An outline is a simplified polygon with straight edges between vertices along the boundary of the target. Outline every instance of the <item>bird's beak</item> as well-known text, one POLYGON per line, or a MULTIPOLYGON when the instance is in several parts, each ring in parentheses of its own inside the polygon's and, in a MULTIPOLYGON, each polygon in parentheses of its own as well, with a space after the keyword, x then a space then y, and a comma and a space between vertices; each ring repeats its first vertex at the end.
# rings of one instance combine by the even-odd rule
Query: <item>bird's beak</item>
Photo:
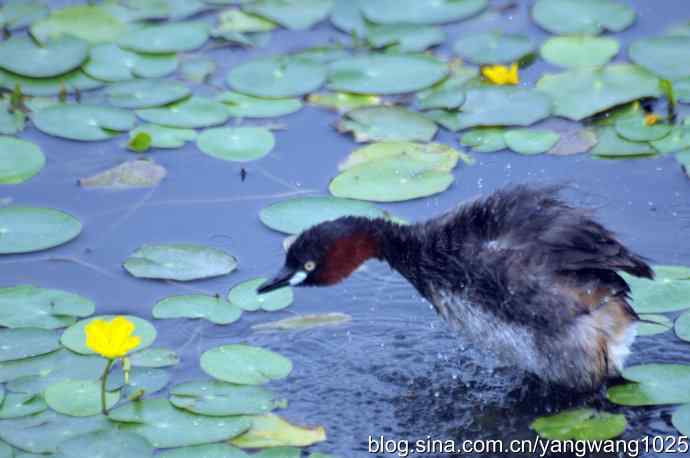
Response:
POLYGON ((279 273, 275 277, 261 285, 257 290, 257 293, 264 294, 288 286, 295 286, 303 282, 307 275, 305 272, 299 271, 294 271, 284 266, 279 273))

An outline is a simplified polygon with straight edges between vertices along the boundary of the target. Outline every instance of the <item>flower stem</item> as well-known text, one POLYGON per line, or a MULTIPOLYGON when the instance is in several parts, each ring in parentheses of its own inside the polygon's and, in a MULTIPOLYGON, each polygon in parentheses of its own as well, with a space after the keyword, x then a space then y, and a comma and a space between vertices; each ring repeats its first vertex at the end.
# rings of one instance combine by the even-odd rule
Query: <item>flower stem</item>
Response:
POLYGON ((106 392, 107 382, 110 370, 112 367, 115 361, 114 359, 109 359, 103 374, 101 381, 101 410, 103 415, 107 415, 106 396, 106 392))

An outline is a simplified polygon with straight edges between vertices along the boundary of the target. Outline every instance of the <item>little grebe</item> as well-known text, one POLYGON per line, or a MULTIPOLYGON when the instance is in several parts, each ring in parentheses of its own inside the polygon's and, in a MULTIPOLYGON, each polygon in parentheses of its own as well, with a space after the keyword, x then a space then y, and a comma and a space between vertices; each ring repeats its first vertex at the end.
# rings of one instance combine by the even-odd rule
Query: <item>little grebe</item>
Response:
POLYGON ((405 277, 448 323, 477 345, 549 382, 579 391, 596 390, 605 379, 619 374, 634 338, 638 317, 628 302, 629 287, 617 271, 652 279, 653 272, 647 263, 620 243, 611 232, 590 218, 587 211, 570 207, 557 198, 558 188, 534 188, 519 186, 496 192, 488 197, 465 205, 425 223, 401 225, 382 219, 345 217, 319 224, 303 232, 288 249, 285 265, 277 276, 260 287, 259 292, 264 293, 286 286, 324 286, 339 283, 370 257, 383 260, 405 277))

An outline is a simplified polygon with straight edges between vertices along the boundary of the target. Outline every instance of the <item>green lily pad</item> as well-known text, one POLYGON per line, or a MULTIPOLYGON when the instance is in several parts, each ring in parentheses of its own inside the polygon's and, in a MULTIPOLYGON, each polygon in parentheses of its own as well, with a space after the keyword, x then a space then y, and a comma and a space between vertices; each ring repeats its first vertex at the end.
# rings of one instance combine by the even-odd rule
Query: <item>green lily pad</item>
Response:
POLYGON ((634 10, 629 6, 615 0, 539 0, 533 5, 532 16, 536 23, 546 30, 555 34, 587 34, 596 35, 605 31, 620 32, 628 28, 635 20, 636 15, 634 10))
POLYGON ((376 106, 356 109, 346 113, 338 124, 337 129, 341 132, 352 132, 356 142, 383 141, 413 141, 430 142, 437 132, 436 124, 421 114, 398 107, 376 106))
POLYGON ((167 174, 166 169, 152 161, 148 160, 136 160, 125 162, 113 168, 104 171, 90 177, 80 179, 78 183, 81 187, 87 188, 126 189, 146 187, 155 187, 164 179, 167 174))
POLYGON ((35 0, 7 0, 0 9, 0 26, 6 27, 9 31, 29 26, 34 22, 48 15, 50 9, 43 2, 35 0))
POLYGON ((147 124, 136 127, 137 128, 129 132, 130 140, 128 147, 138 152, 142 152, 151 148, 175 149, 184 146, 186 142, 195 140, 198 134, 192 129, 176 128, 161 126, 154 124, 147 124), (132 144, 137 138, 141 134, 149 135, 146 141, 146 147, 142 150, 136 149, 136 144, 132 144))
POLYGON ((639 336, 650 336, 662 333, 668 331, 673 328, 673 323, 669 318, 664 315, 654 314, 644 314, 639 316, 640 318, 649 322, 643 322, 638 325, 637 332, 639 336))
POLYGON ((547 95, 537 90, 513 87, 483 87, 475 89, 469 89, 466 93, 466 99, 458 116, 461 128, 466 128, 480 126, 501 126, 505 125, 528 126, 550 115, 551 111, 551 101, 547 95))
POLYGON ((214 34, 223 34, 229 32, 237 32, 241 33, 254 32, 268 32, 277 28, 277 24, 272 21, 256 15, 247 13, 237 9, 229 9, 220 13, 218 17, 219 21, 218 25, 214 30, 214 34))
POLYGON ((656 152, 649 143, 629 141, 619 136, 615 128, 604 128, 599 130, 599 140, 596 146, 589 152, 594 156, 605 158, 632 158, 648 156, 654 156, 656 152))
POLYGON ((144 245, 131 255, 124 264, 124 268, 132 275, 139 278, 166 279, 181 281, 187 281, 225 275, 237 269, 237 260, 223 251, 213 248, 196 245, 178 244, 170 244, 168 245, 144 245))
POLYGON ((455 52, 473 62, 480 64, 495 64, 516 62, 528 54, 533 53, 537 46, 526 35, 508 34, 496 31, 497 32, 485 32, 474 34, 464 36, 455 42, 454 47, 455 52))
POLYGON ((354 150, 339 166, 339 170, 343 171, 368 162, 388 158, 395 158, 401 156, 411 159, 427 162, 432 162, 440 169, 451 171, 460 159, 468 161, 467 157, 456 150, 446 145, 438 143, 432 143, 422 144, 410 142, 383 142, 368 145, 354 150))
POLYGON ((318 314, 302 315, 293 317, 270 322, 257 324, 252 326, 252 330, 263 331, 282 331, 303 330, 321 327, 336 326, 344 323, 351 322, 352 316, 342 313, 334 312, 332 313, 318 314))
POLYGON ((180 361, 179 356, 172 350, 164 348, 148 348, 148 349, 134 353, 129 359, 133 367, 157 368, 173 366, 177 365, 180 361))
POLYGON ((63 245, 75 238, 81 233, 82 226, 78 219, 55 209, 28 207, 11 205, 4 207, 0 207, 0 254, 10 254, 34 252, 63 245))
POLYGON ((70 104, 58 104, 33 113, 32 118, 35 127, 46 134, 78 141, 92 141, 107 140, 121 132, 133 129, 137 119, 128 111, 118 108, 113 108, 94 105, 70 104))
POLYGON ((456 132, 462 129, 457 110, 431 110, 423 112, 424 116, 438 124, 440 126, 452 132, 456 132))
POLYGON ((324 428, 320 426, 313 428, 301 427, 293 425, 281 417, 273 414, 252 417, 252 426, 248 431, 230 441, 231 444, 239 447, 246 448, 279 447, 287 446, 304 447, 326 440, 326 433, 324 428))
POLYGON ((365 37, 367 33, 367 25, 363 16, 358 2, 347 0, 335 0, 334 6, 332 10, 329 18, 334 27, 344 32, 354 34, 358 37, 365 37))
POLYGON ((675 323, 674 328, 676 334, 680 339, 690 343, 690 312, 686 312, 677 318, 675 323))
POLYGON ((676 125, 671 130, 669 134, 658 140, 651 141, 650 144, 653 146, 655 150, 662 154, 666 154, 676 152, 690 148, 690 126, 680 125, 676 125))
POLYGON ((360 7, 366 18, 373 22, 386 24, 396 23, 438 24, 458 21, 477 14, 486 8, 489 3, 485 0, 380 0, 376 1, 367 1, 359 2, 360 7))
POLYGON ((18 86, 20 86, 23 94, 31 96, 50 96, 57 95, 61 93, 73 93, 80 91, 95 89, 103 86, 103 82, 93 79, 80 70, 76 70, 53 78, 31 78, 18 75, 0 70, 0 87, 13 91, 18 86))
POLYGON ((678 102, 683 103, 690 103, 690 77, 679 79, 672 83, 673 90, 678 102))
POLYGON ((550 130, 538 129, 512 129, 505 132, 504 137, 507 147, 513 151, 525 155, 531 155, 544 153, 548 151, 557 144, 560 138, 559 134, 550 130))
POLYGON ((91 315, 95 309, 95 303, 78 295, 58 290, 38 288, 30 285, 21 285, 12 287, 0 288, 0 326, 12 328, 29 328, 54 329, 68 326, 74 323, 74 317, 83 317, 91 315))
POLYGON ((75 5, 52 11, 48 17, 33 24, 31 28, 32 35, 42 42, 51 38, 55 38, 67 35, 82 39, 94 44, 110 42, 115 40, 127 30, 127 25, 121 20, 113 15, 102 6, 90 5, 75 5))
POLYGON ((191 51, 203 46, 209 37, 209 30, 208 25, 202 22, 178 22, 158 25, 145 26, 127 33, 118 40, 118 44, 122 47, 133 51, 152 54, 162 54, 191 51))
MULTIPOLYGON (((101 390, 100 383, 96 381, 86 380, 66 380, 52 385, 47 388, 44 394, 46 403, 54 410, 63 414, 76 417, 83 417, 97 415, 101 412, 101 390)), ((118 401, 121 395, 117 392, 106 392, 106 408, 112 408, 118 401)))
POLYGON ((153 448, 146 439, 136 434, 113 429, 111 430, 91 433, 78 436, 63 442, 59 444, 54 458, 80 458, 87 456, 90 458, 120 458, 124 456, 131 458, 153 458, 153 448))
POLYGON ((277 56, 250 61, 233 68, 227 76, 227 84, 235 90, 242 93, 259 97, 272 97, 276 98, 300 96, 318 89, 325 82, 326 72, 324 66, 319 63, 303 59, 286 56, 277 56))
POLYGON ((635 383, 620 385, 609 388, 607 395, 609 400, 617 404, 629 406, 637 406, 686 403, 690 401, 690 366, 677 364, 645 364, 626 368, 623 372, 623 377, 635 383))
POLYGON ((569 36, 562 36, 552 37, 545 41, 541 48, 541 55, 543 59, 552 64, 563 67, 584 67, 605 65, 614 57, 618 54, 620 47, 619 43, 615 38, 584 35, 571 35, 569 36))
POLYGON ((499 151, 507 148, 504 135, 506 130, 504 128, 486 127, 481 127, 470 130, 463 134, 460 140, 460 144, 472 147, 473 151, 487 153, 499 151))
POLYGON ((109 99, 109 103, 117 107, 135 109, 161 106, 178 101, 191 95, 191 90, 183 84, 175 81, 165 80, 136 80, 114 84, 108 87, 105 92, 109 99))
POLYGON ((619 136, 631 141, 640 142, 658 140, 668 135, 672 129, 672 125, 661 123, 656 123, 652 125, 647 125, 644 116, 635 116, 633 117, 623 118, 618 120, 615 125, 615 129, 619 136))
POLYGON ((91 76, 98 79, 111 82, 126 81, 136 78, 159 78, 169 75, 177 69, 178 63, 176 55, 172 54, 140 54, 123 49, 113 43, 107 43, 95 46, 91 50, 90 59, 83 67, 84 71, 91 76))
POLYGON ((239 344, 229 344, 206 351, 202 354, 200 362, 202 369, 211 376, 222 381, 243 385, 259 385, 267 382, 286 378, 292 370, 292 361, 279 354, 262 348, 239 344))
POLYGON ((309 28, 326 18, 329 14, 334 4, 333 0, 257 0, 257 1, 243 5, 243 10, 262 16, 278 23, 289 29, 296 30, 304 30, 309 28))
POLYGON ((538 81, 537 88, 550 95, 554 103, 554 114, 578 121, 616 106, 645 97, 656 97, 660 95, 659 80, 655 76, 643 69, 634 65, 626 64, 615 64, 602 67, 591 67, 574 69, 558 74, 546 74, 538 81))
POLYGON ((680 407, 673 413, 672 418, 672 423, 680 433, 686 436, 690 435, 690 403, 680 407))
POLYGON ((386 218, 386 213, 372 204, 360 201, 338 198, 330 196, 307 196, 294 198, 275 203, 261 210, 259 217, 264 224, 272 229, 289 234, 298 234, 310 227, 325 221, 330 221, 347 215, 375 218, 386 218))
POLYGON ((555 415, 540 417, 529 426, 543 438, 559 440, 605 440, 614 438, 622 434, 627 426, 627 422, 624 415, 597 411, 587 408, 581 408, 564 411, 555 415))
POLYGON ((677 79, 690 76, 690 37, 674 36, 665 36, 663 37, 649 37, 641 39, 633 43, 629 49, 629 56, 632 61, 660 76, 667 79, 677 79))
POLYGON ((186 295, 182 296, 175 296, 167 298, 157 303, 154 307, 152 313, 155 319, 191 318, 192 319, 204 318, 216 324, 222 325, 229 324, 236 321, 241 317, 242 311, 239 307, 226 301, 220 297, 200 295, 186 295))
POLYGON ((332 63, 329 69, 329 89, 362 94, 394 94, 412 92, 427 88, 443 79, 448 73, 448 67, 446 63, 431 56, 420 54, 368 54, 370 55, 345 58, 332 63))
POLYGON ((216 62, 212 58, 203 56, 195 56, 195 57, 182 61, 180 71, 184 79, 190 81, 200 84, 209 81, 216 69, 216 62))
POLYGON ((158 392, 167 386, 170 381, 170 375, 168 371, 158 368, 152 368, 136 367, 132 368, 130 372, 129 383, 125 385, 124 380, 124 373, 121 367, 119 366, 113 370, 108 381, 108 390, 114 390, 121 389, 121 394, 122 398, 140 397, 141 393, 148 395, 158 392))
POLYGON ((330 46, 319 46, 303 49, 297 52, 291 53, 292 57, 314 62, 325 64, 348 57, 351 55, 349 51, 343 45, 338 44, 330 46))
POLYGON ((4 342, 0 348, 0 362, 20 359, 42 355, 57 350, 60 346, 58 335, 54 331, 38 328, 20 328, 18 329, 0 329, 0 341, 4 342))
POLYGON ((40 395, 23 393, 8 393, 4 400, 0 405, 0 419, 7 419, 23 417, 34 415, 47 410, 48 406, 40 395))
POLYGON ((148 122, 168 127, 187 128, 202 128, 226 123, 230 115, 226 107, 219 102, 202 97, 194 96, 193 97, 164 107, 156 108, 141 109, 136 111, 138 117, 148 122))
POLYGON ((683 277, 684 267, 669 270, 662 268, 666 266, 655 266, 656 279, 652 280, 641 279, 627 275, 623 275, 630 286, 633 306, 638 313, 664 313, 682 310, 690 307, 690 280, 687 276, 683 277))
POLYGON ((26 120, 26 114, 22 111, 13 109, 10 105, 9 101, 0 99, 0 135, 15 135, 24 129, 26 120))
POLYGON ((249 418, 242 416, 212 417, 195 415, 172 406, 166 399, 148 399, 141 401, 136 401, 115 409, 108 414, 109 418, 114 421, 121 422, 120 429, 133 432, 146 438, 154 447, 165 448, 195 445, 228 440, 244 432, 251 426, 252 422, 249 418))
POLYGON ((293 293, 291 288, 283 288, 264 294, 258 294, 256 289, 268 280, 265 278, 257 278, 240 283, 230 290, 227 301, 243 310, 250 311, 262 310, 267 311, 273 311, 282 310, 292 304, 293 300, 293 293))
MULTIPOLYGON (((85 327, 91 322, 96 319, 104 320, 108 321, 114 319, 116 315, 100 315, 81 320, 65 330, 60 340, 65 347, 77 353, 85 355, 91 355, 96 354, 86 346, 86 336, 85 327)), ((131 321, 135 325, 135 329, 132 335, 140 337, 140 342, 135 350, 141 350, 150 346, 157 336, 157 332, 154 326, 149 322, 141 318, 129 315, 123 315, 127 320, 131 321)))
POLYGON ((27 452, 40 454, 55 453, 60 444, 74 437, 93 432, 106 430, 110 428, 109 422, 104 416, 76 417, 66 416, 53 411, 45 411, 39 414, 21 418, 5 420, 0 421, 0 438, 11 445, 27 452), (35 433, 40 429, 40 434, 35 433))
POLYGON ((38 78, 53 77, 66 73, 79 67, 88 58, 89 46, 87 42, 78 38, 66 37, 48 41, 43 45, 39 45, 27 37, 13 37, 5 41, 0 42, 0 67, 8 71, 24 76, 38 78))
POLYGON ((250 456, 242 450, 225 443, 217 443, 215 444, 207 444, 195 446, 176 448, 177 449, 165 450, 157 455, 158 458, 238 458, 250 458, 250 456))
POLYGON ((244 162, 258 159, 266 155, 272 150, 275 145, 275 140, 271 131, 265 128, 257 127, 223 127, 206 130, 199 135, 197 139, 197 147, 204 153, 210 156, 228 161, 244 162))
POLYGON ((476 68, 464 67, 460 67, 448 78, 436 84, 428 89, 417 93, 417 99, 419 108, 424 110, 437 108, 442 109, 455 109, 461 106, 465 100, 465 94, 466 84, 470 81, 478 77, 479 72, 476 68))
POLYGON ((231 116, 239 117, 260 118, 267 118, 283 116, 297 111, 302 108, 302 102, 296 98, 266 98, 250 96, 236 92, 227 91, 219 95, 216 100, 226 105, 227 109, 231 116))
POLYGON ((341 92, 332 92, 330 93, 320 93, 310 94, 307 99, 310 104, 327 108, 340 112, 347 112, 358 108, 382 105, 383 101, 381 97, 374 95, 356 94, 341 92))
POLYGON ((45 163, 45 156, 39 147, 33 143, 11 137, 0 136, 0 184, 16 184, 24 182, 37 174, 43 167, 45 163))
POLYGON ((199 415, 216 416, 265 414, 285 403, 276 400, 271 392, 261 387, 238 385, 217 381, 197 381, 180 384, 172 388, 170 392, 170 402, 175 406, 199 415))
POLYGON ((366 37, 372 47, 377 48, 386 48, 400 52, 422 52, 430 47, 438 45, 444 42, 446 35, 445 31, 441 28, 437 26, 413 24, 374 24, 367 27, 366 37))

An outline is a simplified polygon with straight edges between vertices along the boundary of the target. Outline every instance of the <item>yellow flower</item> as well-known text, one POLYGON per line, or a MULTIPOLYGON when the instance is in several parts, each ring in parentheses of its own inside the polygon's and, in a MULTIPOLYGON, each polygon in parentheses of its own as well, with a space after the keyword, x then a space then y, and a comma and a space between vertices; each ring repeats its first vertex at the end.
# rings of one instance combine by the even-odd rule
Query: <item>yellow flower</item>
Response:
POLYGON ((657 123, 659 119, 657 115, 652 113, 649 114, 646 114, 644 118, 646 127, 647 126, 651 126, 657 123))
POLYGON ((494 65, 482 67, 481 71, 483 76, 492 83, 498 85, 517 85, 519 81, 518 65, 514 62, 509 68, 502 65, 494 65))
POLYGON ((123 357, 140 344, 140 337, 132 335, 135 329, 135 324, 122 316, 119 316, 110 321, 106 321, 99 319, 95 319, 85 326, 86 337, 86 346, 90 349, 104 357, 112 360, 118 358, 123 357))

